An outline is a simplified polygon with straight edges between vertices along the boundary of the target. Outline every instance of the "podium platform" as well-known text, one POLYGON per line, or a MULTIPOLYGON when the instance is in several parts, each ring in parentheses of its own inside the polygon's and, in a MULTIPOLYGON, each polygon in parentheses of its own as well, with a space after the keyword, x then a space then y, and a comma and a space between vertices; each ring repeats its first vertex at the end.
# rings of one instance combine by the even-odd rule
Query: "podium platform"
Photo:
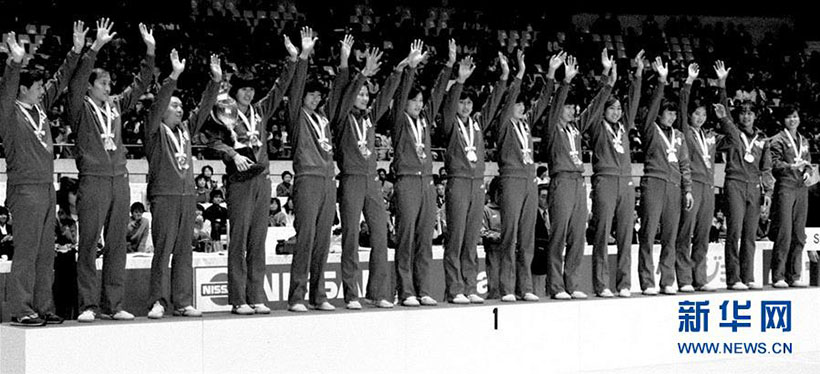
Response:
POLYGON ((99 321, 88 325, 73 321, 37 329, 0 325, 0 373, 346 373, 450 373, 515 372, 701 372, 686 369, 719 367, 724 372, 764 372, 770 368, 786 368, 791 372, 816 372, 820 364, 820 320, 815 316, 820 307, 820 288, 702 293, 649 297, 637 295, 629 299, 600 299, 504 303, 489 300, 486 305, 458 306, 443 304, 434 307, 381 310, 367 306, 361 311, 311 312, 300 314, 278 311, 266 316, 236 316, 218 312, 198 319, 170 317, 157 321, 142 318, 129 322, 99 321), (678 344, 687 342, 748 343, 789 344, 789 354, 680 354, 678 344), (791 301, 789 331, 762 331, 758 306, 763 301, 791 301), (708 332, 680 332, 680 301, 709 302, 708 332), (750 303, 751 326, 735 332, 722 326, 720 306, 724 301, 750 303))

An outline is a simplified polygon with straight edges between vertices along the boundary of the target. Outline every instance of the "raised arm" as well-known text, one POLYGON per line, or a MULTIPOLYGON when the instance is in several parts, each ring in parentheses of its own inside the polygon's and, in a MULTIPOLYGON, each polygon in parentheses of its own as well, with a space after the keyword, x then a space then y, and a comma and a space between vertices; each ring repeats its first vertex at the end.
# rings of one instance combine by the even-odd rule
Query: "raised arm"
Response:
MULTIPOLYGON (((719 60, 714 64, 714 69, 717 75, 719 90, 719 103, 724 109, 724 113, 728 115, 729 103, 726 88, 726 81, 731 68, 726 68, 724 62, 719 60)), ((740 132, 730 116, 726 115, 726 119, 721 118, 721 122, 717 129, 720 133, 729 135, 730 134, 734 134, 740 132)))
POLYGON ((315 45, 317 38, 313 37, 313 31, 308 27, 304 27, 301 31, 301 40, 302 50, 299 56, 299 60, 296 67, 295 75, 291 83, 288 96, 289 98, 289 121, 291 125, 295 125, 298 121, 302 104, 302 98, 304 91, 307 78, 308 58, 315 45))
POLYGON ((440 72, 436 80, 432 90, 429 96, 427 105, 425 105, 425 110, 427 110, 431 121, 434 121, 443 101, 444 96, 446 92, 448 82, 454 65, 456 61, 456 45, 454 39, 450 39, 448 46, 448 60, 444 67, 440 72))
POLYGON ((444 133, 449 135, 453 129, 458 118, 458 107, 461 94, 463 90, 464 84, 471 75, 475 69, 475 65, 471 57, 467 56, 460 61, 457 81, 450 89, 447 98, 447 103, 444 108, 444 118, 443 116, 444 133))
POLYGON ((88 30, 82 21, 75 21, 73 28, 73 47, 60 67, 53 77, 44 85, 44 95, 42 101, 44 108, 50 108, 61 94, 66 88, 77 67, 79 57, 85 42, 85 37, 88 30))
MULTIPOLYGON (((410 53, 407 58, 409 69, 405 70, 400 84, 393 102, 393 106, 391 112, 392 121, 395 127, 400 123, 400 117, 403 113, 408 100, 409 94, 415 81, 416 72, 416 68, 420 62, 427 58, 427 52, 422 53, 424 43, 420 40, 415 40, 411 45, 410 53)), ((394 134, 398 133, 398 129, 394 129, 394 134)))
POLYGON ((604 106, 611 93, 613 86, 617 80, 617 67, 613 58, 609 57, 606 48, 602 53, 602 59, 603 73, 601 77, 601 87, 596 95, 580 115, 579 120, 579 129, 582 134, 587 130, 593 121, 598 120, 602 117, 604 106))
POLYGON ((627 107, 625 112, 626 118, 625 128, 627 132, 634 127, 641 96, 643 72, 644 68, 644 61, 643 59, 644 51, 642 50, 638 52, 635 58, 636 70, 630 83, 627 107))
MULTIPOLYGON (((502 73, 492 90, 489 97, 483 105, 480 111, 481 116, 479 121, 483 131, 486 131, 493 119, 498 109, 505 92, 505 86, 509 77, 509 72, 510 72, 508 60, 501 52, 498 52, 499 60, 501 67, 502 73)), ((549 84, 552 82, 546 82, 549 84)))
MULTIPOLYGON (((564 63, 565 67, 565 77, 561 86, 551 107, 546 128, 546 135, 550 136, 557 125, 562 114, 564 105, 566 101, 569 92, 571 81, 578 72, 577 61, 573 56, 566 56, 564 63)), ((550 62, 550 68, 552 68, 553 64, 561 66, 552 60, 550 62)))
POLYGON ((284 36, 284 44, 289 54, 289 58, 285 64, 284 68, 265 97, 258 101, 255 105, 257 111, 262 117, 262 122, 265 123, 273 116, 274 112, 281 102, 285 94, 285 91, 292 81, 296 68, 299 52, 287 36, 284 36))
POLYGON ((688 109, 692 86, 699 74, 699 67, 697 63, 691 63, 688 67, 688 75, 683 86, 682 86, 679 99, 679 103, 678 118, 680 119, 681 129, 682 133, 687 133, 691 131, 689 127, 688 109))
POLYGON ((120 107, 123 112, 128 111, 134 107, 140 96, 144 94, 153 78, 153 72, 155 64, 155 40, 153 35, 153 31, 148 29, 144 24, 140 23, 139 26, 140 33, 146 46, 146 56, 141 62, 140 74, 136 77, 130 86, 121 94, 120 103, 120 107))
POLYGON ((145 144, 149 147, 155 132, 159 130, 164 115, 168 109, 173 93, 177 87, 178 78, 185 69, 186 61, 185 59, 180 60, 176 49, 172 49, 170 56, 172 71, 169 77, 165 79, 159 91, 157 96, 149 110, 145 133, 145 144))
POLYGON ((190 112, 188 120, 189 131, 191 135, 196 134, 200 130, 202 126, 209 117, 212 109, 216 101, 222 79, 222 71, 219 58, 216 54, 212 54, 210 58, 210 63, 209 65, 211 77, 202 95, 199 105, 190 112))
POLYGON ((326 114, 331 122, 336 122, 336 118, 343 94, 350 81, 350 71, 348 66, 348 62, 353 43, 353 37, 347 34, 341 42, 340 65, 339 72, 336 74, 327 103, 327 110, 326 114))
POLYGON ((84 54, 69 83, 68 98, 68 121, 75 133, 83 106, 83 102, 88 86, 88 80, 95 65, 97 54, 102 47, 109 42, 116 36, 116 32, 111 32, 114 23, 105 18, 96 21, 96 38, 88 51, 84 54))
MULTIPOLYGON (((569 84, 578 71, 578 69, 575 58, 571 56, 567 56, 564 52, 555 55, 550 58, 547 79, 537 101, 534 105, 529 114, 530 125, 534 125, 537 120, 540 119, 550 102, 554 89, 554 74, 561 64, 567 63, 571 63, 574 72, 565 69, 568 74, 568 80, 565 76, 565 83, 562 87, 566 86, 567 90, 562 98, 565 102, 569 88, 569 84)), ((552 117, 556 107, 553 103, 548 122, 552 117)), ((563 107, 563 102, 560 106, 563 107)))
POLYGON ((657 57, 655 61, 652 64, 654 70, 658 72, 658 82, 652 97, 652 99, 647 116, 643 124, 642 133, 645 134, 651 129, 651 127, 655 122, 660 109, 660 106, 664 96, 664 89, 667 83, 668 68, 666 64, 663 63, 660 57, 657 57))
POLYGON ((8 124, 11 119, 19 87, 20 75, 20 71, 25 52, 24 48, 18 44, 15 32, 9 32, 5 41, 10 57, 6 64, 2 81, 0 81, 0 136, 6 138, 8 124))
POLYGON ((331 122, 340 125, 346 123, 346 117, 352 109, 362 86, 363 86, 366 79, 375 75, 380 67, 380 60, 382 56, 382 52, 377 48, 366 51, 366 63, 364 69, 356 75, 356 78, 352 84, 348 84, 340 103, 335 121, 331 122))
POLYGON ((393 71, 385 82, 373 101, 371 108, 371 115, 374 122, 377 122, 387 111, 399 85, 404 68, 407 64, 406 60, 403 60, 393 71))

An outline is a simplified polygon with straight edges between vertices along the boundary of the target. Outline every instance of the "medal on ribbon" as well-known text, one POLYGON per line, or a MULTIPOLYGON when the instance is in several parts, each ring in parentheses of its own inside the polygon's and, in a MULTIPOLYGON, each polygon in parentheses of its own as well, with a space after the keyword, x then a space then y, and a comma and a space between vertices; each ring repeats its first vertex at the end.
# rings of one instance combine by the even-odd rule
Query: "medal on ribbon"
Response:
POLYGON ((368 146, 368 141, 367 134, 369 129, 372 125, 371 121, 366 116, 362 118, 362 123, 361 127, 353 114, 350 114, 351 123, 354 129, 354 133, 356 137, 357 146, 360 153, 365 159, 369 159, 372 153, 368 146))
POLYGON ((319 143, 320 148, 322 148, 325 152, 330 153, 332 152, 332 146, 327 136, 326 129, 328 121, 325 117, 318 113, 316 113, 319 123, 316 123, 311 115, 307 111, 303 109, 303 111, 308 121, 316 132, 317 140, 319 143))
POLYGON ((248 105, 249 113, 249 117, 247 116, 239 110, 236 111, 238 115, 245 125, 247 129, 248 141, 248 145, 252 147, 261 147, 263 144, 259 138, 258 123, 260 120, 259 116, 256 114, 253 105, 248 105))
POLYGON ((86 96, 86 101, 91 105, 102 128, 102 132, 100 135, 103 142, 104 148, 107 151, 115 151, 117 148, 114 141, 113 124, 113 115, 110 103, 105 101, 105 115, 102 110, 90 97, 86 96))
POLYGON ((411 131, 413 135, 416 154, 419 159, 423 160, 427 158, 425 150, 424 140, 423 133, 427 125, 425 119, 421 116, 417 121, 405 113, 411 126, 411 131))
POLYGON ((532 151, 529 146, 529 128, 525 121, 516 121, 511 119, 513 127, 520 144, 521 148, 522 158, 522 162, 526 165, 533 164, 532 151))
POLYGON ((624 132, 623 128, 619 123, 617 132, 614 131, 609 123, 604 119, 605 127, 609 133, 612 137, 612 142, 614 150, 618 153, 624 154, 625 150, 623 146, 623 140, 622 136, 624 132))
POLYGON ((476 163, 478 159, 476 153, 475 138, 475 134, 477 131, 477 126, 473 120, 473 119, 468 117, 468 123, 465 127, 465 125, 459 116, 456 117, 459 127, 460 133, 465 144, 464 149, 466 156, 467 160, 472 163, 476 163))
POLYGON ((663 130, 656 123, 656 127, 660 135, 665 146, 665 150, 667 154, 667 159, 669 163, 678 163, 678 158, 676 154, 676 149, 675 145, 677 142, 674 129, 672 129, 672 134, 671 139, 667 137, 663 130))
POLYGON ((45 136, 44 125, 46 121, 46 115, 44 111, 39 107, 41 106, 35 104, 33 107, 37 110, 39 119, 36 123, 30 113, 26 110, 25 105, 19 99, 16 103, 33 129, 33 131, 38 140, 43 147, 50 151, 50 148, 45 140, 45 136))
POLYGON ((163 123, 162 125, 174 148, 174 156, 178 169, 183 171, 188 169, 190 167, 185 147, 188 140, 187 133, 182 128, 178 127, 177 128, 180 137, 177 137, 173 130, 168 126, 163 123))
POLYGON ((744 156, 744 160, 749 163, 753 163, 755 161, 755 157, 753 153, 753 149, 755 142, 758 137, 757 134, 750 142, 745 134, 741 132, 741 137, 744 144, 745 152, 744 156))

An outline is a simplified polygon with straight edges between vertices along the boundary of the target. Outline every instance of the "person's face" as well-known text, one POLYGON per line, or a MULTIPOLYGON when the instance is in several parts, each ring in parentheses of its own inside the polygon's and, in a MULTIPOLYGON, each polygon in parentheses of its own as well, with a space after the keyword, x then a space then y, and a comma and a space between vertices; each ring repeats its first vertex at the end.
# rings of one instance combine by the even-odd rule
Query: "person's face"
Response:
POLYGON ((246 106, 250 105, 253 101, 255 93, 255 89, 251 87, 243 87, 238 89, 236 95, 236 99, 237 103, 241 106, 246 106))
POLYGON ((354 103, 355 108, 362 110, 366 110, 368 106, 370 98, 368 88, 362 85, 354 103))
POLYGON ((380 179, 384 180, 386 176, 386 172, 382 170, 382 171, 377 172, 380 179))
POLYGON ((208 178, 211 178, 213 174, 213 171, 209 168, 205 168, 203 171, 203 175, 208 178))
POLYGON ((206 186, 206 182, 205 179, 201 178, 198 178, 197 181, 197 187, 204 188, 206 186))
POLYGON ((196 217, 203 217, 204 213, 202 210, 198 209, 196 209, 196 217))
POLYGON ((716 214, 717 218, 722 220, 724 218, 724 214, 723 212, 719 212, 716 214))
POLYGON ((617 123, 621 118, 623 113, 622 108, 620 101, 616 101, 605 110, 605 119, 610 123, 617 123))
POLYGON ((436 191, 438 196, 443 197, 445 194, 445 186, 442 184, 437 184, 436 187, 436 191))
POLYGON ((423 95, 420 93, 415 96, 416 97, 411 98, 407 101, 406 108, 406 112, 412 117, 417 118, 422 110, 424 105, 423 100, 423 95))
POLYGON ((799 126, 800 122, 800 120, 799 115, 797 111, 794 111, 786 116, 784 119, 784 124, 786 128, 790 131, 796 131, 799 126))
POLYGON ((172 127, 177 125, 181 123, 184 112, 182 106, 181 100, 177 97, 172 97, 168 107, 165 112, 163 116, 163 122, 167 125, 172 127))
POLYGON ((660 121, 662 126, 665 127, 671 127, 674 122, 675 122, 677 114, 675 111, 665 110, 664 110, 661 116, 660 121))
POLYGON ((462 117, 464 118, 469 117, 473 110, 473 102, 471 98, 467 97, 459 101, 458 106, 458 114, 462 117))
POLYGON ((221 204, 223 201, 223 197, 220 195, 216 195, 213 199, 213 204, 221 204))
POLYGON ((691 120, 690 122, 695 128, 699 128, 706 122, 707 115, 705 107, 697 107, 694 112, 692 112, 690 116, 691 120))
POLYGON ((21 101, 28 104, 34 104, 39 103, 42 99, 45 93, 43 86, 43 80, 32 83, 30 87, 20 86, 21 101))
POLYGON ((93 83, 88 85, 88 92, 90 97, 95 100, 104 102, 108 101, 110 96, 111 90, 111 79, 109 74, 102 74, 97 76, 97 77, 93 83))
POLYGON ((318 107, 322 99, 321 92, 317 91, 312 92, 308 92, 305 96, 303 100, 303 105, 312 111, 315 111, 318 107))
POLYGON ((270 205, 270 211, 273 212, 280 210, 280 203, 276 201, 272 201, 270 205))
POLYGON ((290 174, 286 174, 288 175, 283 176, 283 181, 286 183, 290 183, 292 180, 292 176, 290 174))
POLYGON ((740 122, 743 127, 747 129, 751 129, 753 126, 756 119, 756 113, 750 110, 743 110, 740 114, 739 116, 740 122))
POLYGON ((142 218, 143 213, 135 210, 131 212, 131 218, 136 221, 142 218))
POLYGON ((571 122, 575 119, 576 109, 576 105, 572 104, 567 104, 569 105, 564 105, 561 117, 562 122, 567 123, 571 122))
POLYGON ((539 208, 544 209, 548 209, 548 191, 544 189, 539 192, 539 197, 538 204, 539 208))
POLYGON ((513 117, 517 120, 523 120, 525 117, 525 106, 523 102, 519 102, 514 104, 513 111, 513 117))

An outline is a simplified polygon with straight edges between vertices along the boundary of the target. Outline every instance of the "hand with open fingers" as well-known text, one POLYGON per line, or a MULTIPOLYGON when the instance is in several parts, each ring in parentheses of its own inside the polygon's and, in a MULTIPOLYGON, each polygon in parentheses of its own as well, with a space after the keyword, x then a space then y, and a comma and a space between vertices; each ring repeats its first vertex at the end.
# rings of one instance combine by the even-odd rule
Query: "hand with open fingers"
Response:
POLYGON ((713 104, 716 116, 719 118, 717 119, 722 119, 726 117, 727 113, 726 109, 723 104, 717 103, 719 104, 713 104))
POLYGON ((216 82, 221 82, 222 80, 223 74, 222 70, 219 56, 216 54, 211 54, 210 58, 210 62, 209 66, 212 79, 216 82))
POLYGON ((240 172, 248 170, 253 164, 253 162, 248 158, 237 153, 234 157, 233 155, 233 160, 237 168, 240 172))
POLYGON ((694 63, 690 63, 687 70, 688 74, 686 81, 686 83, 691 85, 698 77, 699 75, 699 66, 698 64, 693 62, 694 63))
POLYGON ((365 54, 366 58, 366 62, 365 67, 361 73, 367 77, 371 77, 375 75, 378 71, 381 65, 380 59, 382 58, 383 53, 377 48, 369 48, 365 54))
POLYGON ((422 40, 416 39, 411 45, 411 49, 409 55, 408 54, 409 66, 412 68, 416 68, 423 60, 427 58, 427 52, 423 52, 424 44, 422 40))
POLYGON ((526 69, 525 55, 523 49, 519 49, 516 53, 516 56, 518 64, 518 70, 516 76, 516 78, 521 79, 523 79, 526 69))
POLYGON ((185 70, 186 64, 186 59, 180 60, 178 52, 175 48, 171 50, 170 57, 172 68, 172 73, 171 75, 172 79, 178 79, 179 75, 185 70))
POLYGON ((82 49, 85 45, 85 40, 87 33, 90 29, 86 28, 83 21, 75 21, 73 25, 73 42, 74 52, 78 54, 82 52, 82 49))
POLYGON ((451 67, 455 64, 457 57, 457 47, 456 42, 454 39, 450 39, 448 45, 448 57, 447 66, 451 67))
POLYGON ((576 58, 571 55, 567 55, 564 65, 565 72, 565 76, 564 80, 567 84, 578 74, 579 70, 576 58))
POLYGON ((309 56, 315 46, 318 37, 315 37, 313 30, 309 27, 303 27, 300 32, 301 36, 301 49, 302 47, 301 57, 305 60, 309 56))
POLYGON ((636 73, 640 75, 644 72, 645 67, 644 56, 645 52, 642 48, 636 55, 634 59, 636 67, 636 73))
POLYGON ((718 80, 722 81, 726 80, 731 69, 732 68, 727 68, 722 60, 719 60, 715 62, 714 69, 716 73, 718 80))
POLYGON ((610 69, 608 78, 607 83, 608 85, 613 86, 617 81, 617 65, 618 64, 613 61, 611 65, 611 69, 610 69))
POLYGON ((509 75, 510 70, 509 66, 509 62, 507 58, 503 53, 499 51, 498 54, 499 63, 501 68, 502 74, 502 78, 506 79, 509 75))
POLYGON ((150 53, 148 54, 153 54, 153 50, 154 52, 156 47, 156 42, 153 34, 153 30, 146 28, 148 27, 141 22, 138 26, 142 38, 146 46, 150 53))
POLYGON ((347 67, 349 59, 354 43, 354 39, 352 35, 348 34, 340 41, 341 46, 340 55, 340 64, 343 68, 347 67))
POLYGON ((8 48, 9 54, 14 62, 21 63, 26 54, 25 49, 18 43, 15 32, 12 31, 7 34, 6 43, 8 48))
POLYGON ((608 74, 610 69, 612 68, 614 61, 614 56, 610 57, 606 48, 605 47, 602 51, 601 56, 601 62, 604 70, 604 74, 608 74))
POLYGON ((284 35, 283 38, 284 45, 291 59, 294 60, 298 57, 299 53, 299 51, 297 47, 293 44, 290 38, 286 35, 284 35))
POLYGON ((99 50, 103 46, 109 42, 116 36, 117 32, 110 32, 113 28, 114 23, 107 18, 102 18, 96 22, 97 29, 96 32, 96 39, 92 46, 92 49, 99 50))
POLYGON ((661 57, 656 57, 655 61, 652 64, 653 69, 657 72, 658 72, 659 76, 660 79, 665 82, 668 75, 668 63, 664 63, 661 57))
POLYGON ((475 69, 475 65, 471 56, 466 56, 460 61, 459 66, 458 77, 457 81, 463 84, 468 79, 475 69))

